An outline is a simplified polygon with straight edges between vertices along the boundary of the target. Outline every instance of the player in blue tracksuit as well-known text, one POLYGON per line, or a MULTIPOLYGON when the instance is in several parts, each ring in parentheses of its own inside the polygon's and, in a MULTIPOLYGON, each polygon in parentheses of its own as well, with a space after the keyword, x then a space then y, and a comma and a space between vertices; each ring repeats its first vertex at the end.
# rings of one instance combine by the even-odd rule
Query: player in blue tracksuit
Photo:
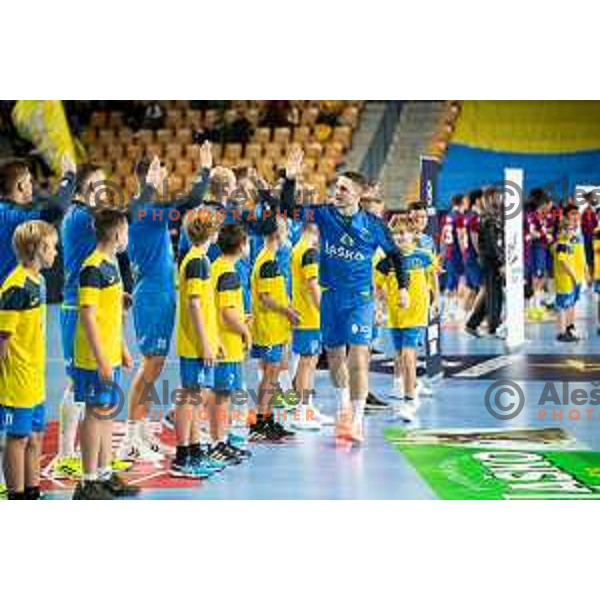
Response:
MULTIPOLYGON (((143 421, 148 408, 143 400, 148 397, 148 386, 155 383, 162 371, 168 354, 175 322, 176 306, 176 265, 170 234, 170 221, 176 213, 181 220, 186 211, 199 205, 207 188, 212 164, 212 154, 209 142, 200 147, 201 174, 196 180, 188 197, 165 201, 158 201, 154 192, 152 199, 140 198, 134 199, 130 212, 129 251, 134 282, 133 293, 133 312, 135 332, 142 359, 141 364, 132 381, 129 393, 129 418, 126 435, 119 452, 121 458, 131 460, 159 460, 162 456, 160 445, 143 421)), ((144 197, 150 189, 161 190, 167 177, 166 169, 156 157, 151 161, 142 159, 136 168, 136 174, 144 197)))
MULTIPOLYGON (((408 306, 407 279, 402 263, 402 256, 384 222, 379 218, 360 209, 359 203, 367 181, 361 174, 347 171, 338 177, 332 204, 303 206, 282 197, 281 210, 286 211, 291 218, 315 222, 319 226, 321 245, 319 265, 320 284, 322 288, 321 309, 321 326, 324 344, 327 350, 330 372, 338 399, 340 416, 337 429, 338 437, 360 442, 363 438, 363 416, 368 389, 369 347, 372 339, 374 303, 372 264, 375 252, 379 246, 391 260, 398 281, 400 302, 404 306, 408 306)), ((292 179, 301 171, 302 151, 294 150, 289 157, 286 169, 287 177, 292 179)))
POLYGON ((0 170, 0 285, 17 264, 17 260, 12 247, 12 237, 17 226, 24 222, 32 220, 42 220, 53 223, 59 220, 67 209, 71 196, 75 177, 73 164, 65 159, 63 163, 63 173, 58 192, 56 196, 46 198, 34 196, 32 175, 26 162, 19 160, 12 160, 3 164, 0 170))

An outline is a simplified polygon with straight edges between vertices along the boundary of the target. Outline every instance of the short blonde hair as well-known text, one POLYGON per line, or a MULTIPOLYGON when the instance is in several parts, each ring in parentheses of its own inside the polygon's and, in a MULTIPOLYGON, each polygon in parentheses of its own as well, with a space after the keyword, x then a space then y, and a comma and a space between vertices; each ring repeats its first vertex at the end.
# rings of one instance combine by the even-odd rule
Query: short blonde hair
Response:
POLYGON ((191 243, 195 245, 204 243, 213 235, 218 232, 221 221, 216 211, 203 208, 197 208, 187 212, 184 218, 183 225, 186 232, 191 243))
POLYGON ((12 240, 13 249, 17 258, 20 263, 29 264, 33 261, 43 242, 51 238, 57 238, 58 235, 56 230, 52 225, 40 220, 32 220, 22 223, 15 229, 12 240))

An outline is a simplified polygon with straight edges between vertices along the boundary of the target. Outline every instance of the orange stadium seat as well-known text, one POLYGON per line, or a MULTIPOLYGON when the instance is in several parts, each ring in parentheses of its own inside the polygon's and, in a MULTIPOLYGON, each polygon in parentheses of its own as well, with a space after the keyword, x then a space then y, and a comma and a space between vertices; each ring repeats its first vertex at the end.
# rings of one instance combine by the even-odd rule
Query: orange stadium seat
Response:
POLYGON ((188 109, 185 114, 185 121, 187 126, 194 129, 200 127, 202 123, 202 114, 200 110, 188 109))
POLYGON ((173 195, 177 192, 181 193, 183 191, 184 181, 183 177, 178 174, 170 174, 168 179, 169 189, 170 194, 173 195))
POLYGON ((340 161, 344 151, 344 148, 342 143, 338 141, 334 141, 328 143, 325 148, 325 157, 330 158, 338 162, 340 161))
POLYGON ((181 128, 176 131, 176 138, 179 142, 184 144, 188 144, 192 142, 192 133, 191 129, 186 127, 187 128, 181 128))
POLYGON ((115 143, 104 144, 104 155, 109 161, 114 161, 122 157, 124 153, 123 146, 115 142, 115 143))
POLYGON ((129 143, 125 148, 125 156, 130 160, 137 161, 143 154, 143 147, 137 144, 129 143))
POLYGON ((98 138, 101 144, 105 145, 109 145, 114 143, 115 139, 115 132, 111 129, 101 129, 99 132, 98 138))
POLYGON ((169 129, 160 129, 156 131, 156 140, 162 144, 166 144, 172 141, 173 137, 173 132, 169 129))
POLYGON ((169 109, 166 111, 165 124, 166 127, 175 129, 181 124, 182 120, 181 112, 177 109, 169 109))
POLYGON ((301 115, 301 124, 311 126, 311 127, 315 125, 320 110, 316 107, 311 107, 304 110, 301 115))
POLYGON ((250 108, 246 113, 246 117, 253 127, 257 127, 259 119, 260 115, 260 112, 258 108, 250 108))
POLYGON ((320 158, 323 153, 323 146, 317 141, 308 143, 305 147, 305 157, 310 158, 317 160, 320 158))
POLYGON ((216 160, 220 159, 223 153, 223 148, 222 144, 212 144, 212 154, 214 159, 216 160))
POLYGON ((268 181, 271 181, 274 177, 274 165, 272 159, 264 157, 259 159, 256 163, 256 167, 260 175, 268 181))
POLYGON ((150 130, 140 130, 135 134, 135 138, 143 145, 145 146, 154 142, 154 132, 150 130))
POLYGON ((335 173, 336 167, 336 161, 329 158, 322 158, 319 162, 317 168, 318 172, 324 175, 329 179, 332 178, 335 173))
POLYGON ((357 106, 347 106, 342 113, 342 121, 347 125, 353 128, 356 128, 358 121, 358 116, 359 112, 357 106))
POLYGON ((182 157, 183 152, 183 148, 181 144, 177 142, 170 142, 165 145, 165 155, 167 159, 171 160, 175 160, 182 157))
POLYGON ((192 174, 194 171, 193 164, 192 160, 186 158, 182 158, 175 161, 175 170, 178 174, 183 176, 192 174))
POLYGON ((155 157, 153 156, 157 156, 160 158, 163 154, 163 147, 161 144, 153 143, 145 146, 145 153, 151 158, 155 157))
POLYGON ((128 127, 123 126, 117 129, 116 134, 117 139, 122 143, 125 144, 129 143, 132 138, 133 138, 133 134, 132 130, 128 127))
POLYGON ((100 128, 106 126, 107 122, 107 118, 106 113, 97 111, 92 113, 90 120, 90 126, 93 127, 100 128))
POLYGON ((123 116, 121 112, 110 112, 108 116, 108 126, 112 128, 116 129, 120 128, 123 124, 123 116))

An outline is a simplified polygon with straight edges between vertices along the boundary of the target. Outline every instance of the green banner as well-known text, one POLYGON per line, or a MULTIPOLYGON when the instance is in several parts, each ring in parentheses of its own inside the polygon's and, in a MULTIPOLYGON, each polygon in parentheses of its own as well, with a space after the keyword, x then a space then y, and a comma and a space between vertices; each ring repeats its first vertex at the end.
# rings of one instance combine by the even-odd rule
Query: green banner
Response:
POLYGON ((564 431, 556 428, 528 430, 407 430, 389 427, 385 432, 386 439, 405 456, 440 499, 600 499, 600 453, 578 448, 564 431))

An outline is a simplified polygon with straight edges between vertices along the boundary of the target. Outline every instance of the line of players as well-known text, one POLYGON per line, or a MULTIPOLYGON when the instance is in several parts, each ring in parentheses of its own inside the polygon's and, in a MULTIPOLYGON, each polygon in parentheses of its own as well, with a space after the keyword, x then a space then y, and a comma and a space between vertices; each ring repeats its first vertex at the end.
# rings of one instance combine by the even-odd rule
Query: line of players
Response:
MULTIPOLYGON (((571 198, 561 205, 555 204, 541 187, 531 191, 523 212, 524 226, 524 258, 526 285, 527 315, 530 320, 546 320, 551 310, 556 310, 557 340, 563 342, 575 342, 579 340, 575 332, 575 308, 581 297, 582 287, 591 285, 596 293, 600 293, 600 224, 598 203, 593 192, 583 195, 584 205, 580 210, 571 198)), ((479 258, 479 237, 484 197, 483 190, 476 190, 467 195, 458 194, 452 198, 450 211, 442 220, 440 226, 440 251, 443 263, 442 287, 445 292, 445 319, 462 321, 476 303, 478 295, 482 294, 482 276, 479 258)), ((598 304, 598 322, 600 326, 600 304, 598 304)))
POLYGON ((234 390, 244 389, 242 366, 246 349, 259 361, 261 375, 255 419, 250 425, 248 440, 281 440, 294 435, 272 417, 273 396, 282 396, 274 383, 289 375, 292 355, 296 389, 307 403, 297 407, 299 427, 312 428, 331 421, 312 404, 314 372, 323 341, 327 349, 331 376, 338 403, 337 437, 359 442, 363 439, 363 418, 368 388, 368 365, 375 318, 386 302, 392 336, 398 354, 395 385, 404 380, 406 413, 410 416, 416 398, 415 357, 429 313, 430 291, 437 302, 432 242, 424 233, 427 213, 420 207, 396 216, 393 235, 375 214, 382 205, 368 194, 369 182, 356 172, 339 176, 331 203, 319 205, 298 204, 295 181, 302 164, 301 152, 291 153, 278 195, 256 181, 234 181, 231 171, 213 166, 209 144, 200 148, 201 173, 187 198, 161 203, 156 196, 168 174, 157 158, 137 165, 141 192, 129 205, 128 214, 93 206, 105 173, 95 164, 78 169, 67 162, 59 198, 34 202, 30 175, 25 165, 3 170, 2 225, 15 242, 2 266, 7 273, 2 289, 0 323, 3 356, 0 366, 0 400, 7 443, 5 462, 10 497, 39 498, 39 438, 43 428, 43 385, 33 394, 26 380, 43 381, 44 363, 43 281, 39 270, 49 267, 58 236, 38 219, 52 220, 66 208, 61 227, 65 275, 64 302, 60 319, 69 385, 61 406, 60 452, 54 467, 58 474, 82 477, 75 491, 75 498, 110 498, 139 492, 114 472, 125 465, 112 459, 112 411, 119 395, 105 381, 119 382, 121 367, 130 368, 134 364, 123 338, 123 307, 128 308, 128 295, 123 293, 127 261, 117 260, 127 248, 133 268, 133 318, 142 361, 129 392, 129 421, 120 457, 129 460, 162 459, 162 450, 147 419, 143 391, 160 376, 169 347, 178 303, 177 346, 185 404, 176 409, 177 451, 170 470, 174 476, 202 478, 249 457, 243 433, 248 420, 244 411, 227 410, 227 399, 234 390), (259 190, 257 205, 249 212, 221 200, 216 186, 241 185, 259 190), (169 229, 173 208, 185 215, 181 246, 189 248, 179 266, 178 285, 169 229), (301 230, 288 262, 292 277, 286 278, 287 230, 301 230), (248 232, 257 246, 249 279, 246 252, 248 232), (79 420, 83 466, 75 448, 79 420), (206 410, 210 426, 207 432, 197 414, 206 410), (19 251, 18 238, 25 236, 27 252, 19 251), (282 212, 303 222, 281 218, 282 212), (378 307, 372 290, 376 280, 378 307), (212 198, 204 199, 210 185, 212 198))

